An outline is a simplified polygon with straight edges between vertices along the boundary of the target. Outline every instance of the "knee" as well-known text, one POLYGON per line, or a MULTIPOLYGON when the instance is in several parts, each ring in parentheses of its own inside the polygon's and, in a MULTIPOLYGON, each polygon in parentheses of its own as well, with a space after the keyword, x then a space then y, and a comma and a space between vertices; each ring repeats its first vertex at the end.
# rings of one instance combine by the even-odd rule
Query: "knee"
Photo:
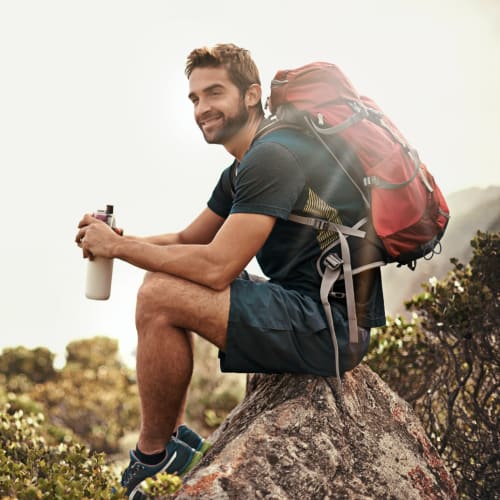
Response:
POLYGON ((148 272, 145 276, 144 280, 137 293, 136 308, 136 327, 139 332, 143 330, 144 325, 149 324, 153 321, 165 321, 165 317, 168 312, 165 306, 169 302, 165 295, 165 290, 169 287, 164 287, 165 275, 157 273, 148 272))

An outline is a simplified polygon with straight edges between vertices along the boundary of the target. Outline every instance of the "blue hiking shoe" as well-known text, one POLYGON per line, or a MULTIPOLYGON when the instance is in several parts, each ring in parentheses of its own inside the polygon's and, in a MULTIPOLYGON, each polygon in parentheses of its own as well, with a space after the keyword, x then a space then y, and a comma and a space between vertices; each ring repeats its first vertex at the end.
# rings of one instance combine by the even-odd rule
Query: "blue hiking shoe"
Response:
POLYGON ((121 485, 126 489, 129 500, 141 500, 146 498, 141 486, 143 481, 148 477, 152 477, 159 473, 164 472, 181 476, 190 471, 201 459, 203 455, 175 437, 172 437, 166 447, 167 456, 159 464, 153 465, 148 465, 139 461, 135 454, 134 450, 130 450, 130 463, 122 475, 121 485))
POLYGON ((182 425, 178 427, 175 437, 178 439, 189 445, 191 448, 204 454, 211 448, 212 444, 204 439, 194 431, 185 425, 182 425))

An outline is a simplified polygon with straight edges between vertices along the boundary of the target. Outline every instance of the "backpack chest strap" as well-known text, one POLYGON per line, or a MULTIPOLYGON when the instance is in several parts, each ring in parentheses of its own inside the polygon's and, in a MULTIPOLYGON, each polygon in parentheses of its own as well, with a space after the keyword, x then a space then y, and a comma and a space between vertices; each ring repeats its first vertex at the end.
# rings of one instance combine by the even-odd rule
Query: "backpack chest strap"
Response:
POLYGON ((322 219, 297 215, 292 213, 288 216, 288 220, 305 225, 312 226, 315 230, 336 232, 348 236, 353 236, 363 238, 366 236, 366 232, 357 228, 366 222, 366 219, 363 219, 359 222, 355 226, 351 227, 335 223, 322 219))

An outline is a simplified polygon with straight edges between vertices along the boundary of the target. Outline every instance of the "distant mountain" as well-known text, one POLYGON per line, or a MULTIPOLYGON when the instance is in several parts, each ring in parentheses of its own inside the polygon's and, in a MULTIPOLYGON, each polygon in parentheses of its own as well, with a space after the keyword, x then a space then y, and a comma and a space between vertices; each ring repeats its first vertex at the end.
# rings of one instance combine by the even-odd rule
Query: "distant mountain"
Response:
POLYGON ((446 197, 450 210, 451 218, 446 232, 442 240, 442 251, 440 255, 434 255, 432 259, 428 261, 420 259, 414 272, 406 268, 398 268, 394 265, 385 266, 382 270, 386 308, 386 313, 392 315, 405 313, 404 303, 414 295, 422 291, 421 284, 428 281, 430 277, 435 276, 439 279, 443 279, 452 267, 450 260, 454 256, 462 262, 467 263, 473 254, 469 243, 478 230, 495 232, 500 230, 500 186, 493 186, 486 188, 472 188, 456 192, 446 197))

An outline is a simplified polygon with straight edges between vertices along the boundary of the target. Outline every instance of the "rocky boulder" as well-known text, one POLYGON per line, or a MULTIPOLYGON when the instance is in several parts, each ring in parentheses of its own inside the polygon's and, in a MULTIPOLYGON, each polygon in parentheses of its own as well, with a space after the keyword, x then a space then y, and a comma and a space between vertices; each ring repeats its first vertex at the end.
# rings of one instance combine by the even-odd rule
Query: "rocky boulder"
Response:
POLYGON ((361 365, 343 377, 343 398, 339 394, 335 379, 301 375, 251 375, 249 379, 247 395, 209 439, 214 446, 185 480, 184 486, 175 499, 299 499, 303 500, 324 499, 449 499, 458 498, 452 477, 429 440, 410 406, 400 398, 367 366, 361 365))

